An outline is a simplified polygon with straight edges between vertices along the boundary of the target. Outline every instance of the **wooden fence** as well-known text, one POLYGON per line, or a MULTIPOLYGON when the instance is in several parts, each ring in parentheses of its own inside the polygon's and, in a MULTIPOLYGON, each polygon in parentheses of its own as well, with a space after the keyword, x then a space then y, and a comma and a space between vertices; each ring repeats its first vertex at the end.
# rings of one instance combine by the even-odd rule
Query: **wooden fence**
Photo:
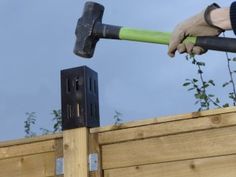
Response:
POLYGON ((64 133, 8 142, 4 142, 0 143, 0 177, 51 177, 55 176, 74 177, 157 177, 236 177, 236 107, 227 108, 181 115, 137 121, 123 124, 116 126, 111 126, 88 129, 82 128, 64 131, 64 133), (64 170, 58 168, 63 159, 64 170))

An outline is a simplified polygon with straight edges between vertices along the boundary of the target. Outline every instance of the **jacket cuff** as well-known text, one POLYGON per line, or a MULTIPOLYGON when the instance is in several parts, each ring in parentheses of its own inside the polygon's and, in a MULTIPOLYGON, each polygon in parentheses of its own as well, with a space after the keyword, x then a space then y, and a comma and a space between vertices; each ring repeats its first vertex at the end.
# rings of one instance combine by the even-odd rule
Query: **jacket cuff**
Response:
POLYGON ((233 2, 230 7, 230 19, 232 27, 233 30, 235 35, 236 35, 236 2, 233 2))

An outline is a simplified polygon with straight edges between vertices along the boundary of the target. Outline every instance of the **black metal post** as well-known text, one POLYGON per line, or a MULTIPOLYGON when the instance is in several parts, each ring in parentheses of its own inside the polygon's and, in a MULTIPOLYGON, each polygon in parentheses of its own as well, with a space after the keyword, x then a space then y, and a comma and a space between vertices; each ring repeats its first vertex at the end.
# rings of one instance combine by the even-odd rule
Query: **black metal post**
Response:
POLYGON ((96 127, 100 126, 99 109, 98 85, 98 76, 96 72, 86 66, 79 67, 67 69, 61 71, 61 96, 62 118, 62 129, 64 130, 76 128, 81 127, 96 127))

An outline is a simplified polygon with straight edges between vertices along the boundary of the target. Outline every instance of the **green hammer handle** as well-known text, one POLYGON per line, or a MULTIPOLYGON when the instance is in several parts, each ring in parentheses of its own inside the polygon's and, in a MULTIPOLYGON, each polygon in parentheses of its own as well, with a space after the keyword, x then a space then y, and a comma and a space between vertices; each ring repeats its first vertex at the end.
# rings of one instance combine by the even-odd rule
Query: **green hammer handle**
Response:
MULTIPOLYGON (((171 34, 171 33, 162 32, 154 31, 142 30, 124 27, 121 27, 119 31, 119 39, 124 40, 136 41, 143 42, 154 43, 168 45, 170 40, 171 34)), ((197 46, 203 47, 205 49, 221 51, 230 52, 236 53, 236 39, 234 38, 214 37, 204 36, 206 37, 190 37, 186 38, 184 42, 188 42, 192 43, 197 46)))

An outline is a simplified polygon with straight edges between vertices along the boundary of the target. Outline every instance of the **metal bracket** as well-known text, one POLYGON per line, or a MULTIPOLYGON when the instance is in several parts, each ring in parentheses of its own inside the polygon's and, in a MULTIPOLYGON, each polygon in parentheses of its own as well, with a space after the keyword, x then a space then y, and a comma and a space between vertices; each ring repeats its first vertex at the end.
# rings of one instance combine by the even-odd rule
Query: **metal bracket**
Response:
POLYGON ((94 71, 86 66, 79 67, 67 69, 61 71, 61 92, 62 128, 64 130, 72 129, 82 127, 87 127, 91 128, 100 126, 99 109, 98 85, 98 74, 94 71))
POLYGON ((64 159, 62 156, 61 158, 57 158, 56 161, 56 175, 63 175, 64 173, 64 159))
MULTIPOLYGON (((89 171, 92 172, 97 171, 98 169, 98 154, 96 153, 92 153, 94 154, 89 154, 89 171)), ((56 160, 56 175, 63 175, 64 173, 64 158, 62 157, 58 158, 56 160)))
POLYGON ((89 171, 92 172, 99 170, 98 169, 98 154, 96 153, 92 153, 94 154, 89 154, 89 171))

